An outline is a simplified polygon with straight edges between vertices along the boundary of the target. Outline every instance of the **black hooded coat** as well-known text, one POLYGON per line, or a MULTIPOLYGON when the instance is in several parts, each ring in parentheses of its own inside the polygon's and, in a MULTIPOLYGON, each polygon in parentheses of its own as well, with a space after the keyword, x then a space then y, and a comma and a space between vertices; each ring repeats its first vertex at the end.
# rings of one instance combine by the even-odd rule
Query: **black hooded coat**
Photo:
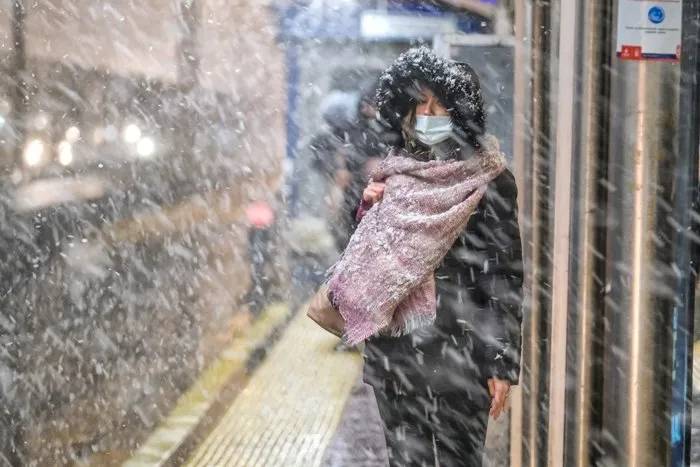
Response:
MULTIPOLYGON (((490 402, 486 384, 488 378, 495 377, 517 384, 520 368, 522 284, 523 280, 522 251, 517 214, 517 188, 512 173, 506 170, 489 184, 487 191, 465 229, 454 244, 435 273, 438 298, 437 318, 434 324, 401 337, 375 337, 368 340, 365 351, 365 381, 377 390, 411 393, 435 392, 445 394, 467 394, 475 406, 487 408, 490 402)), ((428 86, 447 108, 457 129, 457 137, 476 148, 486 128, 478 77, 468 65, 449 61, 435 55, 426 48, 407 51, 382 75, 377 95, 379 116, 394 130, 400 133, 402 119, 416 104, 417 84, 428 86)))

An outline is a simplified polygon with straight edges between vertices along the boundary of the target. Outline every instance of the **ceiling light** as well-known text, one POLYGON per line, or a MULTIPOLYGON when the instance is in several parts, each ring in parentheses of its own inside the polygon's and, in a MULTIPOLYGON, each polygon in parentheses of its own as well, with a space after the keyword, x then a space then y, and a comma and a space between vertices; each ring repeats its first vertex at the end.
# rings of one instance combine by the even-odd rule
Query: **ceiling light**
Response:
POLYGON ((141 130, 137 125, 133 124, 128 124, 123 128, 122 136, 125 142, 131 144, 137 143, 141 137, 141 130))
POLYGON ((74 143, 78 141, 80 138, 81 134, 80 129, 76 126, 72 126, 67 129, 65 133, 65 137, 66 141, 70 143, 74 143))
POLYGON ((23 153, 23 157, 26 165, 32 167, 37 166, 42 163, 45 148, 44 147, 44 142, 38 139, 33 139, 28 142, 24 149, 23 153))
POLYGON ((58 158, 60 165, 66 166, 70 165, 73 161, 73 155, 72 146, 69 141, 61 141, 58 146, 58 158))
POLYGON ((144 137, 138 142, 136 150, 138 155, 145 158, 151 157, 155 151, 155 144, 152 138, 148 137, 144 137))

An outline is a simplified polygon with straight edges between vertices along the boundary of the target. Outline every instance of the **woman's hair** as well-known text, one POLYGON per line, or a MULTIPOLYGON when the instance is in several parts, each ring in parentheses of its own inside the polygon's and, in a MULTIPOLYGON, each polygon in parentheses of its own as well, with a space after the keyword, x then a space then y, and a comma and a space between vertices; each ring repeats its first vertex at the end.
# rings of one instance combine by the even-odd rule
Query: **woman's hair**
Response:
POLYGON ((452 119, 457 138, 476 148, 480 147, 480 138, 485 132, 485 115, 482 95, 477 74, 468 64, 452 61, 438 56, 424 46, 406 51, 381 75, 377 96, 377 105, 379 114, 383 121, 398 132, 403 132, 406 118, 419 102, 420 96, 419 90, 423 86, 428 87, 448 110, 452 119))
POLYGON ((403 118, 401 124, 401 134, 403 141, 403 146, 408 150, 413 151, 416 149, 417 145, 414 135, 415 131, 416 115, 416 109, 417 108, 413 107, 408 110, 407 114, 403 118))

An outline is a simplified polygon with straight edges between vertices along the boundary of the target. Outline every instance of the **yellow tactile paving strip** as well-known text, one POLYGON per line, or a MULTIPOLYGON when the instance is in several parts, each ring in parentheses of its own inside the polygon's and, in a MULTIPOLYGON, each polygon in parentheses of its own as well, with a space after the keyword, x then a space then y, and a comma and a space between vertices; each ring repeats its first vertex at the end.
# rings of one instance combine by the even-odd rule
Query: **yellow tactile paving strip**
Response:
POLYGON ((283 336, 224 415, 218 425, 196 450, 185 465, 206 467, 219 466, 278 466, 289 467, 294 466, 311 467, 320 465, 323 453, 339 422, 343 408, 354 384, 357 380, 362 364, 360 354, 353 352, 337 352, 333 350, 338 341, 300 313, 292 322, 283 336))
POLYGON ((236 375, 245 373, 246 365, 254 350, 265 343, 275 331, 285 323, 289 315, 287 306, 283 304, 275 304, 266 308, 261 315, 243 335, 235 338, 230 345, 200 376, 190 389, 181 397, 176 406, 169 415, 134 454, 122 467, 155 467, 168 464, 171 457, 190 435, 210 409, 224 389, 236 375))

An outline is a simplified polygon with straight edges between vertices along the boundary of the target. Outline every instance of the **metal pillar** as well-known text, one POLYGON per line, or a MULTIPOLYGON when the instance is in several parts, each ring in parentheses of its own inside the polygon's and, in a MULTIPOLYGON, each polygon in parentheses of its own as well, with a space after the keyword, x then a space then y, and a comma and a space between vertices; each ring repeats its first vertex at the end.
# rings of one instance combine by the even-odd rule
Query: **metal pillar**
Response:
POLYGON ((549 381, 549 391, 547 447, 547 460, 550 467, 560 467, 564 458, 564 431, 554 428, 564 425, 566 410, 566 389, 567 337, 569 305, 571 250, 571 213, 573 202, 571 181, 576 128, 575 121, 578 115, 576 108, 579 88, 577 84, 580 49, 578 45, 583 13, 582 4, 574 0, 561 0, 558 18, 559 33, 557 62, 556 157, 554 161, 553 221, 551 283, 550 354, 548 371, 549 381))
POLYGON ((671 420, 672 466, 684 466, 690 464, 690 446, 691 432, 693 347, 695 299, 695 284, 698 273, 698 250, 697 236, 700 231, 700 221, 692 216, 700 209, 700 189, 698 182, 700 127, 700 2, 685 2, 683 6, 682 56, 681 67, 679 113, 682 117, 679 122, 678 158, 675 162, 677 170, 674 179, 674 201, 673 205, 674 235, 672 242, 675 248, 673 260, 678 272, 675 307, 673 317, 674 344, 672 416, 671 420))
MULTIPOLYGON (((526 221, 529 211, 528 176, 531 158, 528 150, 531 138, 529 119, 532 102, 530 95, 531 70, 528 60, 531 52, 530 43, 527 38, 531 36, 531 15, 530 2, 526 0, 516 0, 514 4, 515 12, 514 35, 514 80, 513 113, 513 167, 519 194, 519 202, 522 239, 525 245, 530 245, 528 225, 526 221)), ((523 394, 522 387, 518 387, 511 393, 510 446, 510 467, 523 467, 523 444, 521 439, 526 421, 523 416, 523 406, 525 399, 523 394)), ((532 279, 529 275, 531 260, 528 254, 524 254, 524 259, 525 284, 532 284, 532 279)), ((528 315, 526 308, 523 315, 528 315)))
POLYGON ((547 438, 548 377, 547 372, 549 357, 550 284, 551 276, 551 189, 554 130, 552 124, 551 79, 552 45, 553 41, 551 22, 552 14, 550 1, 538 0, 532 4, 532 42, 531 125, 532 129, 531 146, 532 161, 525 166, 527 183, 522 198, 523 216, 532 223, 524 232, 526 261, 529 265, 531 290, 526 304, 526 317, 523 328, 522 380, 523 390, 522 424, 523 436, 522 465, 533 467, 546 466, 547 438))
POLYGON ((601 420, 601 375, 600 356, 602 352, 602 317, 599 312, 604 309, 605 265, 602 254, 606 248, 606 236, 605 219, 607 191, 603 182, 607 179, 610 98, 609 79, 612 44, 611 28, 612 8, 608 0, 590 0, 583 5, 585 26, 581 27, 578 36, 579 62, 577 67, 579 99, 574 110, 578 118, 574 125, 578 130, 572 156, 572 211, 571 248, 567 360, 567 379, 571 388, 567 393, 566 410, 564 465, 582 467, 594 466, 592 448, 596 442, 601 420))
POLYGON ((611 72, 610 143, 609 147, 607 224, 608 234, 606 265, 604 356, 603 410, 600 465, 638 467, 668 465, 670 440, 668 434, 672 337, 670 333, 675 278, 668 252, 673 249, 667 217, 672 195, 669 182, 675 176, 672 162, 677 154, 679 67, 672 63, 632 62, 613 60, 611 72))

